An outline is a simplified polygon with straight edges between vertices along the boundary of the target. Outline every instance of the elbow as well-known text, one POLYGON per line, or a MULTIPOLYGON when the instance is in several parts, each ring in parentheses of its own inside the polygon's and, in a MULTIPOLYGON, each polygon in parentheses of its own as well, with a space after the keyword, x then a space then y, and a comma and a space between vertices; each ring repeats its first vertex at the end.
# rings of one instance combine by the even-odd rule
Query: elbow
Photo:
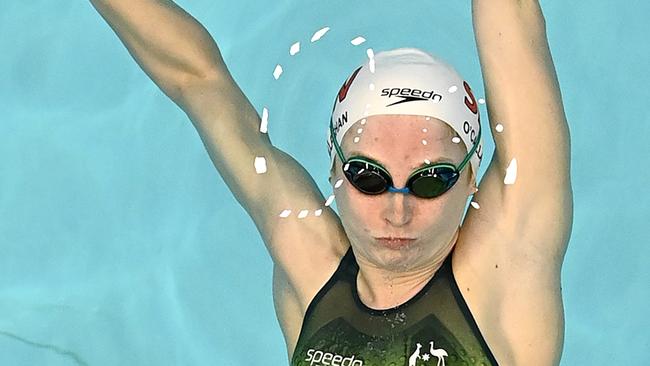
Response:
POLYGON ((181 89, 191 88, 197 85, 203 85, 207 84, 214 85, 223 85, 234 84, 234 80, 225 66, 211 65, 194 70, 194 72, 185 72, 178 83, 181 89))
POLYGON ((197 76, 193 74, 185 77, 182 81, 175 83, 170 92, 170 98, 187 113, 191 115, 198 113, 203 109, 208 108, 216 103, 220 103, 220 99, 230 90, 226 81, 224 81, 224 76, 217 74, 206 74, 203 76, 197 76))
POLYGON ((225 78, 217 73, 209 72, 201 74, 187 73, 181 76, 176 77, 173 82, 168 83, 165 85, 160 85, 160 87, 168 97, 177 103, 181 103, 191 97, 195 98, 206 93, 208 89, 212 90, 216 88, 218 89, 220 85, 224 85, 225 78))

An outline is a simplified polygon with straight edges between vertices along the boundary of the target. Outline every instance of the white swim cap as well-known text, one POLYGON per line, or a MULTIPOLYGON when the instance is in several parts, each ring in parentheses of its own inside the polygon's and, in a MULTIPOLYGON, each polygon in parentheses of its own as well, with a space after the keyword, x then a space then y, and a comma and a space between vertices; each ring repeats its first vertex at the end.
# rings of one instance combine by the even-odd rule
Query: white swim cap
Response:
MULTIPOLYGON (((482 139, 479 134, 480 128, 480 116, 478 105, 469 85, 452 67, 440 59, 416 48, 400 48, 392 50, 380 52, 373 56, 370 52, 368 61, 354 71, 341 88, 334 103, 331 119, 336 140, 339 146, 352 125, 364 118, 375 115, 394 114, 429 116, 442 120, 454 129, 465 144, 467 152, 471 150, 479 136, 478 147, 469 159, 476 178, 482 157, 482 139)), ((328 128, 327 144, 332 166, 336 155, 331 138, 330 128, 328 128)))

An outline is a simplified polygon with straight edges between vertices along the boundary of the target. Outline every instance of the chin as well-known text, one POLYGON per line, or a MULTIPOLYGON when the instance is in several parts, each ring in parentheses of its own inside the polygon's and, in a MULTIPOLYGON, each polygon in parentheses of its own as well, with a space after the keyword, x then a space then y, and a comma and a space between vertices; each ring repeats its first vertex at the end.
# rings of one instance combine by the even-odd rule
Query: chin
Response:
POLYGON ((372 249, 377 266, 378 264, 383 268, 397 272, 400 272, 408 269, 412 267, 414 263, 421 259, 420 257, 421 253, 419 246, 415 245, 404 246, 398 249, 394 249, 388 248, 379 244, 374 244, 372 249))

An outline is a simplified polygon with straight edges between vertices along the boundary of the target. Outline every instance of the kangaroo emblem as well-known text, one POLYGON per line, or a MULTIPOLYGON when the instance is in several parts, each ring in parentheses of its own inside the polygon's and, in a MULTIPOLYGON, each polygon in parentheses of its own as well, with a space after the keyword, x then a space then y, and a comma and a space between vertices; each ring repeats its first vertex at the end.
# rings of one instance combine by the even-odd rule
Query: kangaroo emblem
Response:
POLYGON ((420 343, 417 343, 417 348, 409 358, 409 366, 416 366, 416 361, 421 358, 420 354, 420 350, 422 346, 420 343))

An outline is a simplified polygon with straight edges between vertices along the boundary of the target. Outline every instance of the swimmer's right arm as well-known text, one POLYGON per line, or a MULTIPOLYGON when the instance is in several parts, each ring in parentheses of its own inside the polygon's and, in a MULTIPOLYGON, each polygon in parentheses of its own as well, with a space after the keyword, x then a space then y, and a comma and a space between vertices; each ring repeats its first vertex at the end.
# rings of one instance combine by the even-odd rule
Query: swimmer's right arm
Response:
POLYGON ((253 219, 275 263, 281 264, 284 270, 304 273, 299 278, 308 277, 307 273, 313 270, 314 260, 303 260, 307 257, 333 257, 344 247, 343 236, 332 235, 332 231, 344 233, 336 214, 330 207, 323 207, 325 199, 310 175, 295 159, 273 146, 267 134, 260 132, 260 117, 230 74, 215 42, 204 27, 196 20, 171 1, 153 0, 91 0, 92 4, 115 32, 136 61, 150 78, 188 115, 198 132, 215 166, 237 200, 253 219), (267 172, 257 174, 255 167, 256 156, 266 160, 267 172), (297 213, 302 209, 311 211, 309 217, 297 220, 297 213), (278 218, 285 209, 293 210, 289 218, 278 218), (312 215, 315 209, 323 209, 319 218, 312 215), (338 246, 334 252, 327 243, 338 246))
POLYGON ((197 21, 171 0, 90 0, 90 2, 117 35, 138 64, 166 95, 176 102, 181 98, 181 88, 199 79, 210 77, 225 77, 228 73, 218 48, 206 29, 197 21))

